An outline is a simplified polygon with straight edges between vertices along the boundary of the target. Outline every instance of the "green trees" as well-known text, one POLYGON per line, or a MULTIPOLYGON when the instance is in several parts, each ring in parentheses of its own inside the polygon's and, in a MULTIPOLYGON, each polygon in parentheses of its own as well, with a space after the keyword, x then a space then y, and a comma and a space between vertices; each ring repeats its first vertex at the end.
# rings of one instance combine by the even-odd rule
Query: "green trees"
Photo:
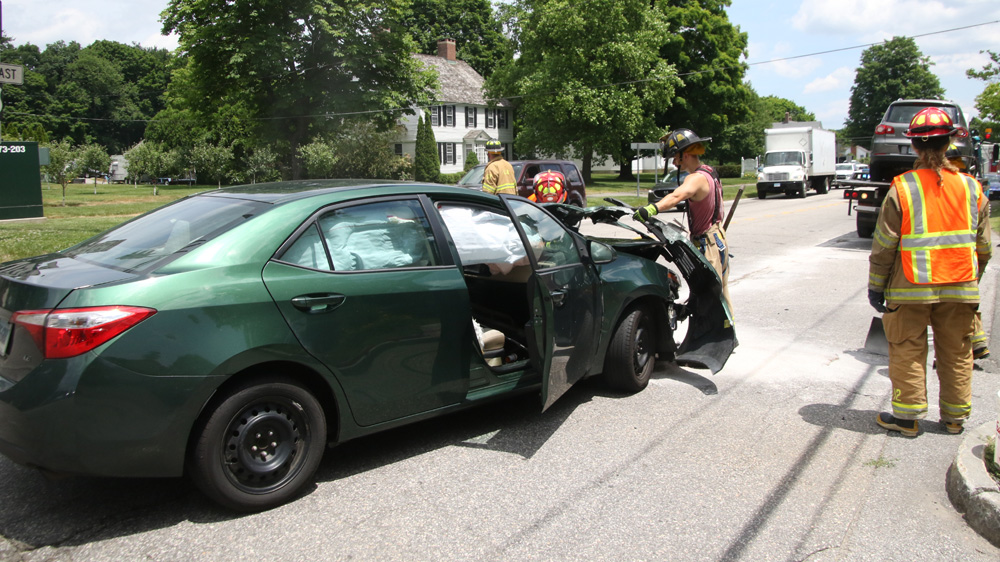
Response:
POLYGON ((126 45, 110 41, 98 41, 84 49, 77 43, 55 42, 42 50, 30 44, 13 47, 5 45, 1 51, 4 62, 24 65, 25 69, 23 86, 4 86, 5 122, 16 122, 21 129, 36 125, 41 126, 50 138, 68 138, 75 144, 95 142, 114 154, 142 139, 146 121, 163 107, 162 95, 168 80, 167 67, 170 57, 167 51, 126 45))
POLYGON ((49 153, 50 155, 49 164, 42 167, 50 179, 61 185, 62 191, 62 204, 65 205, 66 185, 76 176, 75 159, 74 149, 68 141, 63 140, 51 144, 49 153))
POLYGON ((905 37, 894 37, 883 44, 872 46, 861 53, 861 65, 857 70, 854 85, 852 86, 848 118, 845 124, 846 135, 858 144, 868 144, 875 129, 890 103, 899 98, 938 99, 943 97, 945 93, 936 75, 931 72, 929 58, 922 55, 913 39, 905 37))
POLYGON ((520 126, 516 143, 519 152, 558 155, 570 154, 583 160, 583 176, 589 181, 593 154, 611 154, 618 160, 629 161, 623 150, 631 142, 659 137, 662 133, 654 117, 669 107, 678 81, 673 67, 659 55, 671 36, 663 12, 650 9, 648 0, 531 0, 524 3, 532 10, 519 22, 520 57, 496 70, 486 83, 492 97, 519 99, 518 116, 520 126))
POLYGON ((171 87, 177 109, 210 121, 227 107, 237 105, 245 109, 247 116, 255 121, 255 130, 270 146, 284 146, 292 178, 301 176, 298 146, 334 132, 344 124, 344 115, 367 111, 374 125, 384 130, 394 125, 400 109, 404 111, 415 101, 425 99, 432 79, 413 58, 414 44, 408 33, 400 33, 406 2, 402 0, 344 2, 336 0, 297 0, 291 3, 272 0, 245 0, 221 3, 199 0, 171 0, 163 14, 164 32, 178 32, 182 55, 188 59, 188 77, 182 90, 171 87))
MULTIPOLYGON (((752 109, 751 105, 756 96, 743 80, 747 66, 741 59, 746 53, 748 36, 729 22, 725 9, 732 3, 728 0, 692 0, 681 2, 670 0, 656 0, 655 7, 664 15, 669 30, 666 43, 660 50, 660 57, 674 65, 682 83, 676 90, 668 108, 657 113, 657 125, 667 130, 688 128, 705 137, 723 138, 725 127, 743 122, 752 109)), ((708 156, 713 159, 721 145, 710 147, 708 156)))
POLYGON ((512 42, 503 36, 501 22, 488 0, 413 0, 403 19, 403 26, 412 34, 419 52, 432 55, 437 54, 437 40, 450 37, 456 41, 457 58, 467 63, 481 75, 487 78, 500 62, 512 59, 514 54, 512 42))
POLYGON ((440 174, 440 167, 436 142, 430 122, 430 116, 425 114, 419 118, 417 130, 414 163, 414 176, 417 181, 436 182, 440 174))
POLYGON ((1000 53, 987 50, 982 52, 988 53, 991 61, 979 71, 972 69, 967 70, 967 76, 980 79, 986 82, 985 88, 976 98, 976 107, 984 121, 1000 122, 1000 53))

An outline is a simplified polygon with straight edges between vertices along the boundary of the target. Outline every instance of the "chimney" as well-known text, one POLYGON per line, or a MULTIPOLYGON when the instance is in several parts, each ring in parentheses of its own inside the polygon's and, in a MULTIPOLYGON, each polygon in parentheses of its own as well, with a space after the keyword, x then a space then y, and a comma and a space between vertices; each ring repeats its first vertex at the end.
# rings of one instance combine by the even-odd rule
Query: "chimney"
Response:
POLYGON ((438 56, 450 61, 456 61, 456 45, 454 39, 440 39, 437 43, 437 48, 438 56))

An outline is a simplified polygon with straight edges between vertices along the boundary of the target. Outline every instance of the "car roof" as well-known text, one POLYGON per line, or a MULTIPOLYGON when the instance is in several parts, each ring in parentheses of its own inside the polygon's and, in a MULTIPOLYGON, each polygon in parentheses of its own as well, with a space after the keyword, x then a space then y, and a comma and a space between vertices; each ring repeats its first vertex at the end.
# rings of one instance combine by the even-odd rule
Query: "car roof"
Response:
POLYGON ((428 193, 454 193, 468 195, 468 190, 445 185, 407 181, 351 179, 323 179, 321 180, 299 180, 263 183, 235 186, 203 192, 194 196, 221 197, 231 197, 275 204, 282 204, 312 197, 373 188, 387 188, 385 194, 428 193))

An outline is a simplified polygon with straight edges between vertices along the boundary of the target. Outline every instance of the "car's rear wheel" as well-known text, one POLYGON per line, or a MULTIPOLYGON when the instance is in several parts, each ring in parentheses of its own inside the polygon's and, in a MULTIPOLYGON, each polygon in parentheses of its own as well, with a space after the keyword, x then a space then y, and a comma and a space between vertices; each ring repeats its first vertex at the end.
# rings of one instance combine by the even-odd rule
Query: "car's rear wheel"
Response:
POLYGON ((326 421, 322 406, 310 392, 290 379, 250 380, 224 394, 215 404, 196 432, 190 459, 189 473, 196 485, 211 499, 229 508, 240 511, 254 511, 268 509, 289 501, 311 480, 322 458, 326 436, 326 421))
POLYGON ((628 392, 637 392, 643 390, 647 385, 655 364, 656 329, 654 319, 644 310, 640 308, 631 311, 620 323, 614 334, 608 350, 605 364, 604 375, 607 382, 612 388, 628 392))

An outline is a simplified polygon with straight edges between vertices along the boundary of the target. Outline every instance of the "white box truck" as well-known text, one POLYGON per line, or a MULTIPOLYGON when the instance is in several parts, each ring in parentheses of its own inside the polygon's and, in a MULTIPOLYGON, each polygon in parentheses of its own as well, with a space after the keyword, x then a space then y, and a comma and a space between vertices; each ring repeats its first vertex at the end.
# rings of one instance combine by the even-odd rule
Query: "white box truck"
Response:
POLYGON ((816 127, 807 126, 773 128, 765 130, 765 151, 762 170, 758 173, 757 188, 758 197, 763 200, 768 193, 784 193, 789 197, 796 196, 805 198, 807 189, 813 189, 820 194, 826 194, 835 176, 836 148, 836 136, 834 132, 816 127))

